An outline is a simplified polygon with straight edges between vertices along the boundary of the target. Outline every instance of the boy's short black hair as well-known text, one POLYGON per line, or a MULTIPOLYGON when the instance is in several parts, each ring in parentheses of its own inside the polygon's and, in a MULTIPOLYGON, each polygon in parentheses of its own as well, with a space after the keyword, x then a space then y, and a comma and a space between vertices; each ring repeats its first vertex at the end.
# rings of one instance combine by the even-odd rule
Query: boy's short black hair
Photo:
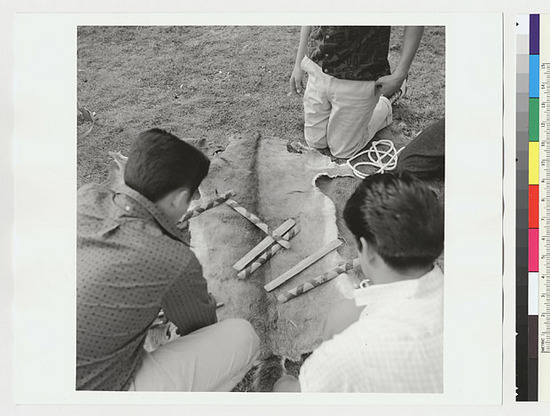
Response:
POLYGON ((131 146, 124 174, 124 180, 127 185, 153 202, 156 202, 171 192, 181 188, 187 188, 191 194, 195 193, 199 185, 208 173, 210 162, 207 156, 198 149, 175 136, 161 129, 155 128, 140 133, 131 146))
POLYGON ((436 195, 427 185, 407 172, 390 172, 388 173, 371 175, 364 179, 347 202, 343 214, 347 226, 359 242, 359 238, 363 237, 376 251, 389 266, 397 270, 402 270, 411 267, 424 267, 432 264, 442 252, 444 243, 444 215, 443 208, 436 195))

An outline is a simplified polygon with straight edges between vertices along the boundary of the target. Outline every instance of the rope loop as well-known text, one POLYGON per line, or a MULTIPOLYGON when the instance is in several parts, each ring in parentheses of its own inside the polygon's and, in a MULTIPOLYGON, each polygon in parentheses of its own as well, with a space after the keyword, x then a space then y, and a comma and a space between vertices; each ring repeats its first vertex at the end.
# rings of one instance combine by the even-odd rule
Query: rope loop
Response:
POLYGON ((358 168, 361 166, 372 166, 379 169, 374 173, 382 173, 393 170, 396 168, 399 153, 405 148, 403 147, 397 150, 393 142, 386 139, 372 142, 371 147, 367 150, 359 153, 346 162, 356 176, 361 179, 367 178, 368 174, 361 172, 358 168), (355 163, 355 165, 353 162, 365 154, 368 160, 355 163))

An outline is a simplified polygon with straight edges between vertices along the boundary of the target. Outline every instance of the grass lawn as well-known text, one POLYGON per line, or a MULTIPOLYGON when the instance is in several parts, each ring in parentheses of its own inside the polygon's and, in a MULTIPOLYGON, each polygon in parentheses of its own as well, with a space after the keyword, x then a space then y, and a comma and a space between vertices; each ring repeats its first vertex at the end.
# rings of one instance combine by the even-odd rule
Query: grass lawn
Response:
MULTIPOLYGON (((160 126, 180 137, 204 138, 212 152, 225 147, 229 136, 234 133, 258 132, 262 135, 274 136, 286 140, 301 140, 303 118, 301 97, 289 94, 289 81, 299 40, 299 27, 231 26, 201 26, 197 27, 79 27, 78 32, 78 63, 77 82, 78 104, 96 113, 96 124, 88 136, 78 139, 77 186, 104 179, 109 149, 126 153, 132 140, 140 131, 160 126)), ((409 75, 410 90, 407 97, 399 102, 394 115, 394 123, 409 139, 436 119, 444 115, 444 70, 445 44, 444 27, 427 27, 409 75)), ((394 67, 398 59, 403 29, 398 26, 392 30, 390 45, 390 62, 394 67)), ((77 129, 82 134, 89 127, 86 122, 77 129)))

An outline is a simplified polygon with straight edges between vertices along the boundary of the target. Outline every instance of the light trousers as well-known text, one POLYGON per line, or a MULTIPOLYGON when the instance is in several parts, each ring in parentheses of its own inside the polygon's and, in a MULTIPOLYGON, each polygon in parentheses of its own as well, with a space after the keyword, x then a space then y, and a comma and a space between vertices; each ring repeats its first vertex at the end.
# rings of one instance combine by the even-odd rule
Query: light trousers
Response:
POLYGON ((248 321, 241 319, 227 319, 203 328, 169 342, 150 353, 145 354, 142 365, 135 375, 129 391, 231 391, 252 367, 260 351, 260 340, 248 321))
POLYGON ((321 67, 305 56, 301 63, 301 68, 308 73, 308 80, 304 96, 304 133, 306 142, 312 147, 320 149, 328 147, 333 156, 341 158, 350 158, 363 149, 379 130, 392 123, 392 110, 390 100, 376 92, 375 81, 342 80, 323 73, 321 67))

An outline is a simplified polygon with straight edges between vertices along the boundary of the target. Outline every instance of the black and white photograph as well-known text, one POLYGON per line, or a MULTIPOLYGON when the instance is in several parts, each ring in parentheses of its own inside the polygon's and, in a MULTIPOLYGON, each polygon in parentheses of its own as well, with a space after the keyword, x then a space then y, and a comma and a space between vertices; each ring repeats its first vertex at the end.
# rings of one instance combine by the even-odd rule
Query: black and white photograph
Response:
POLYGON ((78 26, 77 33, 77 179, 76 390, 124 391, 444 393, 444 337, 443 313, 444 287, 445 107, 445 26, 226 26, 78 26))
POLYGON ((170 414, 214 407, 235 414, 266 411, 355 407, 494 405, 502 399, 502 205, 502 126, 501 17, 496 13, 218 13, 175 13, 19 14, 15 28, 17 205, 14 301, 14 400, 17 405, 67 407, 88 412, 114 408, 170 414))

